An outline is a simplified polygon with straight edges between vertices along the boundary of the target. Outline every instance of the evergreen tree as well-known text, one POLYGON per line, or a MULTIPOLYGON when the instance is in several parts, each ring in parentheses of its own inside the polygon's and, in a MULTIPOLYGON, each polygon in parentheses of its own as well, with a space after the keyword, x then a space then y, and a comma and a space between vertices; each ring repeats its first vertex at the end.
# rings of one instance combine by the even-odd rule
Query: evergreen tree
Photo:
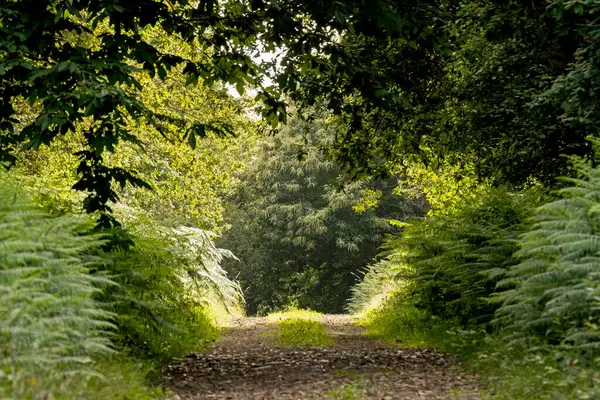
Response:
POLYGON ((227 268, 233 276, 238 276, 244 289, 250 312, 255 313, 260 308, 278 308, 290 302, 297 302, 302 306, 325 311, 338 312, 342 310, 351 286, 356 280, 355 273, 375 255, 385 233, 392 228, 384 218, 403 219, 420 212, 418 200, 412 203, 391 193, 395 185, 392 180, 345 182, 339 167, 324 157, 320 149, 333 139, 336 132, 321 119, 310 121, 294 118, 286 129, 271 137, 259 141, 246 168, 239 175, 239 186, 232 195, 231 204, 227 210, 228 221, 231 227, 218 242, 221 246, 231 249, 241 262, 227 262, 227 268))

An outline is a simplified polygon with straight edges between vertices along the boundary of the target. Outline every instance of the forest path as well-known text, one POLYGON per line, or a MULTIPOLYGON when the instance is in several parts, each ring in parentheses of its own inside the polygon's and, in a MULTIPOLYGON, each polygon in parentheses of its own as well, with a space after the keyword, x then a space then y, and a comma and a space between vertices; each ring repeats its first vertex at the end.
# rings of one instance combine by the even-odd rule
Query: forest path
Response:
POLYGON ((479 399, 475 379, 460 372, 454 367, 451 359, 432 350, 395 347, 362 335, 362 328, 353 325, 350 315, 326 315, 321 318, 328 331, 335 339, 335 343, 328 347, 292 347, 279 344, 274 336, 277 328, 269 323, 266 318, 244 318, 234 320, 218 342, 209 348, 168 367, 164 382, 175 394, 170 399, 393 399, 479 399))

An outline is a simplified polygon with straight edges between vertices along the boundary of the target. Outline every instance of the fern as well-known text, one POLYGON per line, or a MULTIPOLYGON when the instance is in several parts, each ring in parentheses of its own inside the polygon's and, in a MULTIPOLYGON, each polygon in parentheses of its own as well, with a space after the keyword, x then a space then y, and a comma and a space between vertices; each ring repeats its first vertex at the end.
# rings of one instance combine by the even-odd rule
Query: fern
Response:
POLYGON ((103 300, 111 305, 117 316, 116 322, 119 328, 117 342, 140 357, 162 359, 182 356, 199 348, 215 339, 218 334, 212 310, 223 309, 223 313, 240 311, 243 301, 240 285, 230 280, 220 265, 224 258, 234 257, 231 252, 218 248, 213 244, 213 233, 190 227, 166 228, 152 219, 131 211, 123 220, 136 244, 134 248, 123 251, 114 251, 107 256, 112 260, 104 267, 120 285, 103 293, 103 300))
POLYGON ((347 310, 353 313, 365 313, 377 308, 381 304, 390 296, 399 290, 399 283, 394 279, 398 271, 394 268, 394 264, 389 259, 385 259, 366 267, 360 280, 351 290, 351 296, 347 305, 347 310))
POLYGON ((541 206, 537 211, 532 228, 520 238, 520 249, 516 254, 521 260, 498 285, 513 288, 500 294, 496 299, 503 303, 496 316, 496 322, 504 325, 514 343, 526 343, 536 336, 556 344, 561 343, 570 344, 583 348, 600 348, 600 338, 597 331, 589 327, 600 317, 594 298, 600 278, 600 175, 600 169, 583 159, 572 158, 572 163, 577 174, 576 178, 564 178, 570 186, 557 191, 560 199, 541 206))
POLYGON ((178 260, 183 268, 185 275, 180 276, 183 282, 193 285, 197 294, 214 292, 226 310, 232 310, 240 306, 244 301, 243 295, 240 284, 227 278, 227 273, 221 266, 223 259, 237 259, 232 252, 225 249, 217 248, 213 240, 215 235, 211 232, 189 227, 181 227, 167 231, 166 235, 173 243, 167 250, 178 260))
POLYGON ((99 260, 89 255, 102 243, 99 237, 76 234, 82 225, 82 219, 67 217, 53 218, 33 208, 27 198, 4 177, 0 177, 0 395, 17 398, 28 397, 32 394, 56 391, 69 386, 74 382, 81 384, 81 377, 95 375, 94 365, 91 357, 112 353, 108 332, 114 328, 111 322, 112 315, 101 307, 93 298, 99 291, 98 286, 113 283, 101 276, 91 276, 88 269, 97 265, 99 260))
POLYGON ((508 193, 501 189, 487 189, 480 193, 479 200, 463 204, 453 212, 436 214, 406 223, 401 235, 388 237, 384 246, 386 259, 367 273, 359 286, 355 287, 350 305, 355 310, 368 304, 368 300, 388 281, 390 272, 394 273, 397 289, 401 291, 403 297, 412 297, 411 301, 420 309, 449 320, 455 320, 462 325, 486 325, 492 318, 497 305, 489 302, 487 298, 496 290, 496 283, 501 280, 515 262, 511 255, 516 251, 518 234, 524 229, 526 219, 531 213, 535 204, 540 200, 536 190, 520 193, 508 193))

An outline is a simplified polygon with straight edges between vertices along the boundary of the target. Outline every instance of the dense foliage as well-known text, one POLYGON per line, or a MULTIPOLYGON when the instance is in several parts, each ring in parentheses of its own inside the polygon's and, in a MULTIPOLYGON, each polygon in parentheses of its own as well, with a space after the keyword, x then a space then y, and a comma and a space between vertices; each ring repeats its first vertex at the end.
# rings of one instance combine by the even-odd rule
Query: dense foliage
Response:
POLYGON ((373 61, 385 82, 381 90, 383 102, 351 101, 341 127, 347 134, 343 135, 336 153, 344 162, 348 151, 360 154, 364 163, 376 169, 386 160, 391 164, 408 166, 416 160, 434 168, 448 162, 474 168, 479 178, 491 178, 496 183, 524 184, 532 177, 552 186, 556 177, 567 172, 567 162, 561 155, 589 155, 591 148, 585 139, 587 135, 597 134, 599 125, 598 102, 598 5, 596 1, 525 1, 468 2, 457 3, 438 2, 422 7, 438 22, 421 25, 423 30, 433 26, 436 43, 428 46, 409 39, 392 42, 382 52, 366 40, 356 51, 373 54, 373 61), (347 130, 347 120, 361 129, 347 130))
POLYGON ((407 173, 412 187, 422 187, 433 208, 426 218, 408 222, 401 234, 387 239, 385 258, 369 267, 361 283, 354 288, 349 307, 366 315, 364 321, 374 334, 413 345, 434 346, 459 354, 475 371, 487 375, 494 398, 593 398, 598 396, 597 373, 598 302, 596 248, 597 166, 588 159, 596 139, 585 140, 599 131, 598 108, 598 2, 497 2, 488 3, 466 2, 449 9, 450 52, 441 55, 442 72, 434 79, 427 79, 429 93, 408 118, 395 118, 398 142, 393 135, 386 137, 398 159, 391 167, 407 173), (418 163, 404 157, 406 142, 419 149, 418 163), (559 184, 556 179, 560 175, 576 175, 559 184), (559 187, 551 196, 542 194, 559 187), (575 170, 566 169, 570 160, 575 170), (454 180, 454 186, 448 191, 448 183, 454 180))
POLYGON ((424 136, 421 142, 430 149, 435 158, 448 158, 471 162, 480 176, 488 177, 500 182, 523 183, 533 176, 547 183, 566 171, 566 161, 561 154, 586 154, 591 149, 584 137, 597 132, 597 126, 574 116, 581 111, 590 117, 596 112, 590 103, 580 103, 578 112, 566 103, 577 91, 564 86, 565 77, 570 75, 578 54, 585 45, 587 34, 579 26, 586 23, 580 16, 587 12, 566 2, 523 2, 501 1, 488 3, 474 2, 461 3, 454 13, 455 21, 449 29, 456 39, 451 46, 451 54, 444 60, 448 73, 436 86, 435 93, 439 100, 425 112, 418 111, 417 124, 424 136))
POLYGON ((144 75, 164 80, 169 71, 177 70, 186 76, 186 83, 200 83, 207 87, 224 82, 237 87, 242 94, 247 86, 258 87, 257 99, 262 105, 262 114, 274 125, 286 119, 285 103, 280 99, 281 93, 288 93, 303 104, 316 102, 318 93, 337 94, 330 107, 342 111, 344 96, 355 92, 371 98, 382 97, 374 88, 383 87, 378 78, 379 71, 356 62, 360 58, 369 59, 351 47, 340 45, 338 38, 344 37, 360 42, 373 41, 373 45, 385 45, 389 38, 405 34, 423 42, 433 31, 420 32, 419 22, 431 23, 430 13, 411 13, 419 4, 407 4, 399 10, 393 2, 382 0, 364 5, 361 1, 331 2, 202 1, 198 3, 181 0, 167 3, 155 0, 118 1, 110 3, 92 0, 74 2, 58 0, 47 2, 10 0, 0 6, 0 66, 2 99, 0 158, 6 166, 14 162, 14 150, 22 145, 35 149, 70 131, 83 130, 84 148, 76 153, 79 160, 77 189, 88 193, 85 205, 88 212, 100 211, 98 224, 105 227, 117 225, 108 203, 118 197, 112 183, 146 186, 131 170, 105 164, 105 153, 114 151, 120 142, 138 143, 138 137, 129 129, 130 121, 147 123, 157 134, 167 134, 167 124, 179 126, 181 136, 194 147, 198 137, 204 137, 209 131, 223 136, 231 133, 229 125, 223 120, 197 121, 184 114, 166 114, 146 104, 138 98, 144 75), (22 98, 39 107, 37 115, 22 128, 15 117, 19 112, 14 102, 22 98), (183 54, 148 38, 145 32, 153 29, 190 51, 183 54), (278 63, 262 62, 250 56, 257 51, 280 52, 278 63), (274 69, 276 84, 266 85, 264 77, 274 69), (87 35, 97 35, 98 41, 80 40, 87 35), (315 77, 332 85, 314 84, 315 77), (327 86, 340 87, 340 91, 333 91, 327 86))
POLYGON ((228 279, 220 264, 225 257, 232 257, 231 252, 214 247, 212 233, 189 227, 171 228, 162 227, 150 218, 144 220, 132 213, 124 223, 136 247, 107 249, 108 238, 86 233, 94 223, 86 218, 66 215, 54 217, 35 207, 10 175, 3 175, 1 182, 2 208, 0 214, 2 233, 0 251, 0 317, 2 321, 0 355, 0 391, 10 398, 29 398, 35 395, 70 396, 77 392, 100 398, 113 395, 104 377, 85 383, 88 378, 109 374, 112 384, 143 398, 155 398, 143 386, 143 377, 136 376, 136 368, 119 358, 118 368, 103 360, 119 352, 145 359, 152 365, 158 361, 184 355, 218 338, 217 319, 229 313, 239 313, 243 302, 239 286, 228 279), (123 377, 132 375, 126 383, 123 377))
POLYGON ((498 311, 496 321, 510 331, 512 340, 528 342, 532 336, 541 337, 553 344, 565 344, 587 349, 593 354, 597 352, 599 335, 598 324, 600 313, 598 306, 599 283, 598 244, 600 235, 598 209, 600 182, 600 169, 581 159, 575 158, 573 162, 577 176, 566 180, 569 185, 556 193, 562 198, 539 207, 533 220, 534 224, 520 239, 520 249, 515 255, 522 261, 513 267, 504 279, 497 284, 500 289, 510 289, 501 293, 497 299, 502 305, 498 311))
POLYGON ((97 1, 66 2, 57 0, 35 7, 29 2, 9 1, 0 8, 4 36, 1 45, 2 101, 2 161, 8 165, 14 162, 14 150, 23 144, 34 149, 74 130, 85 132, 82 149, 77 152, 80 167, 77 188, 88 193, 86 209, 103 213, 99 221, 104 227, 116 223, 107 213, 116 194, 111 183, 145 185, 130 168, 107 165, 105 152, 112 152, 122 142, 138 143, 130 122, 145 123, 153 133, 168 136, 173 126, 192 147, 210 131, 222 136, 234 133, 228 120, 217 115, 199 119, 181 108, 175 113, 147 103, 138 95, 150 77, 163 82, 171 72, 181 76, 179 92, 185 91, 185 83, 215 87, 222 82, 237 87, 241 94, 249 87, 257 88, 256 100, 262 104, 262 113, 273 125, 286 120, 286 105, 280 94, 286 94, 303 108, 317 102, 332 111, 339 134, 328 145, 330 155, 355 172, 381 171, 387 162, 403 164, 417 158, 430 166, 448 158, 459 163, 472 162, 480 175, 504 182, 523 183, 532 175, 550 183, 566 166, 560 154, 584 154, 590 151, 584 137, 597 131, 597 37, 596 2, 554 1, 550 5, 504 1, 489 3, 466 2, 459 5, 413 1, 401 4, 381 0, 364 5, 361 1, 330 2, 229 2, 203 1, 196 5, 184 0, 167 4, 151 0, 105 4, 97 1), (18 101, 25 99, 36 106, 36 115, 23 126, 16 118, 20 113, 18 101), (258 51, 269 52, 273 57, 252 57, 258 51))
MULTIPOLYGON (((92 371, 99 376, 86 384, 79 379, 77 387, 70 386, 64 377, 70 370, 58 367, 52 379, 38 379, 41 372, 27 367, 38 362, 32 357, 27 365, 13 366, 15 370, 3 369, 2 386, 10 379, 18 379, 9 395, 17 398, 28 397, 47 392, 70 399, 78 392, 83 396, 100 399, 127 396, 143 399, 157 398, 162 394, 146 388, 145 373, 158 373, 161 362, 185 355, 214 341, 218 336, 218 325, 227 315, 242 313, 243 300, 239 286, 230 280, 220 265, 224 258, 233 257, 232 253, 214 246, 215 233, 211 232, 220 228, 224 200, 221 194, 227 189, 232 173, 240 167, 236 153, 241 147, 207 132, 204 138, 194 138, 196 146, 192 146, 183 126, 172 119, 162 125, 162 135, 157 135, 150 122, 126 119, 128 133, 137 135, 137 140, 113 148, 112 154, 101 156, 107 168, 123 171, 131 168, 150 186, 121 185, 113 191, 119 198, 109 203, 113 216, 102 215, 105 210, 96 210, 94 216, 101 219, 118 217, 120 228, 106 231, 103 241, 94 248, 95 264, 87 262, 78 279, 105 283, 90 289, 94 300, 110 318, 110 333, 93 336, 100 342, 109 344, 108 359, 92 353, 76 353, 84 362, 80 371, 92 371)), ((17 163, 8 176, 24 185, 33 201, 32 209, 41 208, 65 220, 77 219, 85 196, 72 189, 82 177, 77 153, 85 150, 88 138, 86 131, 93 124, 89 117, 73 130, 58 136, 46 146, 35 148, 13 148, 17 163)), ((215 118, 243 137, 236 143, 248 141, 255 123, 242 114, 243 102, 232 99, 222 87, 207 90, 196 87, 185 88, 185 78, 180 71, 173 70, 161 79, 153 79, 137 71, 134 76, 144 85, 137 93, 137 101, 166 116, 188 115, 188 123, 211 123, 215 118)), ((19 98, 12 98, 18 116, 14 122, 18 131, 40 118, 41 105, 38 101, 30 105, 19 98)), ((65 40, 96 49, 109 26, 100 22, 90 33, 65 37, 65 40)), ((186 48, 176 41, 164 41, 159 30, 145 30, 144 38, 166 50, 186 53, 186 48)), ((76 340, 54 335, 47 338, 47 345, 63 352, 62 340, 76 346, 76 340)), ((56 294, 67 312, 79 303, 60 292, 56 294)), ((25 333, 22 338, 24 350, 37 352, 36 341, 29 341, 25 333)), ((66 351, 53 361, 57 364, 76 362, 66 351)), ((22 216, 27 223, 35 224, 36 211, 22 216)), ((71 233, 67 225, 56 234, 60 238, 71 233)), ((89 231, 94 224, 81 224, 79 234, 89 231)), ((22 296, 29 296, 24 286, 22 296)), ((8 233, 19 235, 15 228, 8 233)), ((61 245, 56 241, 50 248, 61 245)), ((9 203, 8 196, 1 204, 9 203)))
POLYGON ((320 148, 333 138, 335 131, 325 126, 323 118, 305 122, 300 118, 293 118, 287 127, 275 136, 259 140, 251 151, 253 156, 238 176, 239 183, 231 195, 231 204, 227 212, 230 229, 224 233, 218 244, 233 251, 240 260, 225 263, 231 276, 235 276, 242 284, 250 313, 263 312, 294 304, 320 311, 337 312, 342 311, 351 286, 356 282, 356 273, 377 253, 385 232, 390 232, 393 228, 385 219, 404 219, 422 212, 423 201, 407 199, 393 194, 394 179, 346 182, 339 167, 323 156, 320 148))
MULTIPOLYGON (((98 337, 117 350, 116 363, 95 357, 86 358, 86 367, 100 371, 105 378, 100 378, 77 390, 92 398, 118 397, 116 387, 121 386, 124 393, 141 398, 154 398, 161 395, 145 389, 144 377, 139 371, 151 371, 159 366, 159 362, 184 355, 210 343, 218 337, 218 321, 230 313, 237 314, 241 312, 243 301, 239 286, 228 279, 219 264, 232 253, 214 246, 215 234, 206 229, 218 229, 224 202, 219 193, 226 190, 231 174, 240 164, 232 161, 239 146, 209 135, 202 142, 202 148, 193 149, 173 136, 170 141, 155 137, 142 125, 131 127, 144 142, 144 152, 133 146, 122 146, 106 160, 110 165, 132 167, 153 186, 152 190, 127 186, 119 189, 120 203, 111 205, 121 224, 121 228, 107 232, 104 241, 95 247, 96 263, 86 263, 87 278, 94 281, 106 276, 112 279, 100 287, 93 288, 94 298, 110 316, 111 330, 109 335, 98 337), (141 368, 125 358, 123 354, 145 360, 141 368), (217 157, 216 149, 231 152, 229 157, 217 157)), ((77 181, 77 159, 71 154, 85 146, 81 132, 72 132, 56 140, 48 147, 17 153, 19 164, 8 174, 25 186, 36 205, 68 220, 66 215, 79 213, 82 196, 71 188, 77 181)), ((229 120, 234 127, 240 127, 240 118, 234 101, 221 90, 207 91, 191 90, 185 95, 170 91, 177 78, 175 74, 164 87, 154 80, 146 82, 144 99, 158 107, 196 107, 197 118, 201 118, 206 109, 229 120)), ((23 382, 37 381, 39 385, 28 387, 39 392, 55 390, 54 382, 39 381, 31 371, 19 368, 23 382)), ((21 119, 31 118, 34 110, 25 107, 21 119)), ((89 231, 93 224, 81 225, 81 232, 89 231)), ((64 298, 65 309, 76 304, 64 298)), ((61 348, 58 342, 49 338, 49 345, 61 348)), ((178 134, 176 127, 170 127, 172 135, 178 134)), ((60 232, 59 238, 70 232, 66 230, 60 232)))
MULTIPOLYGON (((177 126, 168 126, 169 138, 155 137, 146 123, 130 126, 144 146, 141 152, 138 145, 128 144, 119 147, 106 159, 106 163, 117 168, 126 167, 137 170, 139 176, 152 186, 152 190, 127 186, 118 189, 120 203, 110 204, 114 214, 120 220, 121 228, 108 232, 111 242, 104 255, 105 261, 94 270, 109 273, 120 285, 103 290, 103 298, 117 315, 115 322, 120 328, 115 340, 138 356, 159 359, 182 355, 196 347, 214 340, 217 335, 210 309, 218 308, 220 312, 238 312, 242 301, 239 287, 229 280, 219 266, 222 260, 233 255, 214 246, 212 229, 219 229, 224 200, 220 194, 227 189, 232 173, 240 166, 234 159, 240 146, 210 135, 198 142, 203 145, 195 149, 177 139, 177 126)), ((86 147, 83 135, 80 131, 70 133, 35 151, 21 151, 17 153, 19 163, 12 171, 28 188, 38 204, 56 214, 79 212, 82 196, 71 188, 77 181, 78 160, 71 154, 86 147)), ((164 84, 146 79, 141 99, 159 109, 186 109, 201 121, 209 112, 226 120, 240 133, 244 132, 238 106, 223 90, 203 91, 196 88, 184 93, 172 92, 172 86, 183 85, 180 75, 169 74, 164 84)), ((31 117, 30 110, 21 117, 31 117)))
POLYGON ((114 351, 111 346, 108 333, 114 330, 113 314, 94 298, 102 287, 116 284, 99 274, 90 275, 90 269, 98 266, 101 260, 93 254, 103 243, 100 237, 80 234, 86 221, 81 219, 67 216, 55 218, 34 208, 21 189, 16 189, 14 183, 2 177, 0 181, 0 339, 0 393, 1 397, 24 398, 37 394, 49 395, 79 385, 96 372, 90 357, 110 354, 114 351))
POLYGON ((432 214, 407 225, 401 235, 388 238, 386 244, 387 258, 369 268, 362 282, 353 289, 352 310, 365 313, 367 322, 374 333, 393 340, 407 340, 416 345, 433 345, 437 343, 447 351, 459 351, 476 369, 488 369, 501 390, 510 390, 508 397, 521 395, 525 398, 536 398, 541 395, 534 387, 543 379, 550 379, 541 369, 564 368, 554 379, 564 381, 564 386, 546 385, 546 392, 560 391, 571 398, 593 398, 598 388, 583 377, 597 375, 599 299, 598 295, 597 230, 598 174, 600 170, 589 161, 576 157, 571 159, 576 177, 565 179, 567 185, 556 192, 557 200, 542 194, 537 188, 511 194, 502 189, 482 189, 478 199, 463 203, 452 213, 432 214), (516 368, 525 368, 531 376, 515 385, 508 384, 516 368), (465 339, 449 338, 446 332, 456 332, 465 339), (482 335, 484 331, 492 332, 491 336, 482 335))
POLYGON ((220 265, 224 257, 233 257, 230 252, 215 247, 211 233, 194 228, 165 229, 157 225, 130 228, 136 246, 126 251, 114 251, 108 254, 109 259, 104 267, 120 285, 103 292, 102 299, 110 305, 116 316, 115 322, 119 330, 115 340, 130 353, 142 358, 161 360, 182 356, 215 340, 219 336, 215 320, 216 314, 239 313, 243 300, 239 285, 229 280, 220 265))
MULTIPOLYGON (((73 396, 71 381, 99 373, 111 379, 81 379, 83 397, 111 398, 118 386, 125 396, 147 398, 160 395, 145 388, 138 366, 150 369, 174 357, 180 357, 218 338, 218 319, 243 310, 242 286, 250 313, 262 313, 291 305, 338 313, 350 296, 349 309, 363 314, 372 331, 392 340, 456 351, 489 375, 498 398, 535 398, 557 389, 564 398, 597 398, 600 291, 598 280, 600 169, 592 153, 600 130, 600 4, 599 0, 467 1, 177 0, 7 0, 0 3, 0 163, 4 169, 0 179, 0 395, 16 398, 73 396)), ((304 324, 283 327, 295 337, 304 324)))
MULTIPOLYGON (((452 213, 434 214, 405 224, 401 235, 388 237, 384 246, 387 251, 387 257, 371 268, 362 283, 354 291, 359 295, 366 290, 372 293, 368 286, 382 284, 377 277, 381 275, 407 282, 403 287, 403 295, 411 297, 418 307, 432 314, 449 320, 456 319, 463 325, 487 323, 497 307, 489 303, 488 298, 496 289, 496 285, 516 262, 511 256, 517 249, 518 234, 527 226, 526 219, 530 216, 540 196, 535 190, 524 193, 508 193, 503 189, 481 188, 476 199, 470 199, 452 213)), ((354 311, 358 311, 365 306, 355 298, 352 306, 354 311)))

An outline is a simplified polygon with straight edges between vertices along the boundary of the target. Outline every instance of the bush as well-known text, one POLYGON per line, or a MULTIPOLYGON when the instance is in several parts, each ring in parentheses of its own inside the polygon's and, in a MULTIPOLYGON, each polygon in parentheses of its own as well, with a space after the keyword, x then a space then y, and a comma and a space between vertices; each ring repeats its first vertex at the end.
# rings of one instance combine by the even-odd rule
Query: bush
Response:
POLYGON ((579 354, 544 345, 537 346, 535 352, 522 346, 507 348, 504 335, 500 332, 489 335, 481 331, 465 330, 456 325, 416 308, 400 296, 391 296, 378 308, 372 310, 361 317, 360 323, 368 327, 367 334, 402 346, 434 348, 456 356, 461 366, 471 372, 478 375, 486 383, 485 389, 481 394, 484 399, 526 400, 549 399, 596 399, 600 394, 600 376, 598 363, 583 360, 579 354))
MULTIPOLYGON (((405 345, 434 347, 455 354, 471 370, 487 378, 486 396, 499 399, 591 399, 600 397, 598 353, 600 346, 600 238, 600 169, 587 159, 571 158, 577 177, 564 179, 568 184, 556 193, 559 197, 536 208, 543 198, 535 189, 510 194, 501 189, 484 189, 476 202, 459 205, 455 212, 434 214, 406 225, 402 236, 388 238, 386 259, 369 268, 360 285, 355 288, 351 308, 363 312, 362 321, 373 335, 405 345), (393 286, 388 282, 392 274, 395 278, 393 286)), ((600 141, 594 140, 596 148, 600 141)))

